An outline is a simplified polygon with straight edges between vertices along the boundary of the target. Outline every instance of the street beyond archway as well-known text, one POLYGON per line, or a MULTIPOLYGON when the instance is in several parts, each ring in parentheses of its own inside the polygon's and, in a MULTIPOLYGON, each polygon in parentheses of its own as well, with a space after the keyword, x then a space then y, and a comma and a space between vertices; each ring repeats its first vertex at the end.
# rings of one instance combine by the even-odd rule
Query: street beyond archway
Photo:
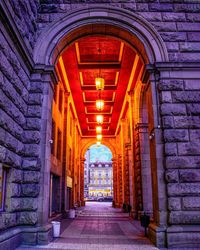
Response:
POLYGON ((85 207, 80 211, 78 217, 73 220, 63 220, 62 223, 65 227, 61 233, 61 237, 55 240, 48 245, 43 247, 31 247, 33 248, 22 246, 24 247, 17 248, 17 250, 34 250, 38 249, 42 250, 53 249, 59 250, 63 249, 92 250, 130 250, 135 250, 133 249, 142 250, 154 250, 159 249, 152 245, 148 239, 144 237, 144 230, 140 226, 137 221, 130 220, 130 219, 127 213, 122 213, 121 209, 112 208, 111 203, 101 202, 87 202, 85 207))

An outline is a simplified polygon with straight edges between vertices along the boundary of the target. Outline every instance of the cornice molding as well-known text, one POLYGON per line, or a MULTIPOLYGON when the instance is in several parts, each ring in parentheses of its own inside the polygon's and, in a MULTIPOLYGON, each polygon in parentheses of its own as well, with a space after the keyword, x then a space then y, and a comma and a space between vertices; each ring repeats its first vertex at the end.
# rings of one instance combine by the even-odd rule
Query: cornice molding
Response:
POLYGON ((146 65, 146 71, 150 72, 149 73, 157 71, 170 71, 168 70, 177 71, 182 71, 186 70, 191 71, 199 71, 200 67, 200 62, 157 62, 154 64, 150 64, 146 65))

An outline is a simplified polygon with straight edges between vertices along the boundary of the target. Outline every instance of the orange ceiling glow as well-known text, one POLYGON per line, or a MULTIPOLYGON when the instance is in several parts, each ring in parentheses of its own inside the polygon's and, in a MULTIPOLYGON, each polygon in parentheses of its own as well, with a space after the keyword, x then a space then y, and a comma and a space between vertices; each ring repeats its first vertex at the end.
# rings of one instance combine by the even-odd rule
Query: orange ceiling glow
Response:
POLYGON ((77 41, 68 47, 61 55, 64 67, 61 67, 60 63, 58 62, 57 68, 62 79, 64 82, 65 78, 64 75, 66 75, 69 83, 70 89, 73 99, 81 130, 82 136, 96 137, 96 127, 101 123, 103 137, 115 136, 118 123, 122 109, 126 92, 129 85, 131 89, 133 89, 143 66, 142 61, 135 51, 131 47, 120 40, 112 37, 104 36, 91 36, 78 39, 77 41), (96 102, 99 98, 104 101, 104 108, 98 110, 96 106, 96 102), (103 122, 96 118, 102 115, 103 122))

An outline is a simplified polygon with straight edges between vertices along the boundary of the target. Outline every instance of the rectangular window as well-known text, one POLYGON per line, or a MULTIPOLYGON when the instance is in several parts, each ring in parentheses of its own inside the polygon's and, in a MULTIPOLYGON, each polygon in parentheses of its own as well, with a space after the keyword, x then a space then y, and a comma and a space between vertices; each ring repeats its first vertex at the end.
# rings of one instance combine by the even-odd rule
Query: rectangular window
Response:
POLYGON ((61 141, 62 137, 62 134, 60 130, 61 129, 58 129, 57 140, 57 159, 60 160, 61 160, 61 154, 62 140, 61 141))
POLYGON ((6 187, 7 173, 6 167, 5 169, 1 163, 0 165, 0 211, 4 211, 5 205, 6 187))

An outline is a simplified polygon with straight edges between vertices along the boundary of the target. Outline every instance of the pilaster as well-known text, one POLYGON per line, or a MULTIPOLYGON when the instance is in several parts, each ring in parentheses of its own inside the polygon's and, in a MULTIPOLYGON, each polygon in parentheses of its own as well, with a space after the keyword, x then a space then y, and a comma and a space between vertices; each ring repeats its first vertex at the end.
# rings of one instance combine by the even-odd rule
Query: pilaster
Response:
POLYGON ((84 166, 85 158, 81 158, 80 163, 80 202, 81 206, 85 206, 84 195, 84 166))

